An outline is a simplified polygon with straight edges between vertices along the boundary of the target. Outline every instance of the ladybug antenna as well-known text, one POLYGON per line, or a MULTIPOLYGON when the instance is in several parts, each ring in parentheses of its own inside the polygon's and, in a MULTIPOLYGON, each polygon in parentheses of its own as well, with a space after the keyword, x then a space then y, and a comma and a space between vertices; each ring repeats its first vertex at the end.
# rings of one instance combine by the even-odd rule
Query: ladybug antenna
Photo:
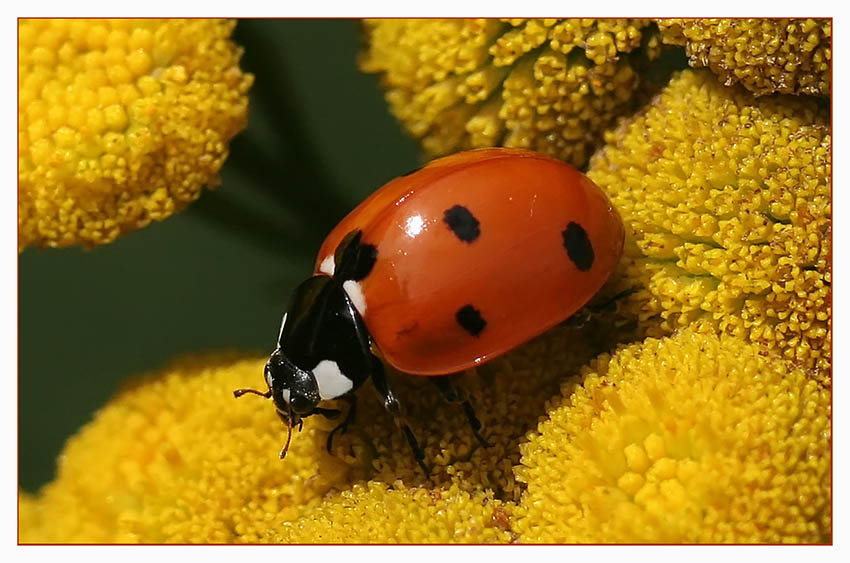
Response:
POLYGON ((249 393, 258 395, 268 399, 272 397, 272 392, 270 388, 267 392, 261 392, 257 390, 253 389, 238 389, 233 391, 234 398, 238 398, 244 395, 249 393))
POLYGON ((287 438, 286 442, 279 455, 280 459, 284 459, 288 451, 291 442, 292 430, 293 426, 291 422, 293 413, 290 408, 289 419, 290 422, 287 425, 288 431, 287 438))

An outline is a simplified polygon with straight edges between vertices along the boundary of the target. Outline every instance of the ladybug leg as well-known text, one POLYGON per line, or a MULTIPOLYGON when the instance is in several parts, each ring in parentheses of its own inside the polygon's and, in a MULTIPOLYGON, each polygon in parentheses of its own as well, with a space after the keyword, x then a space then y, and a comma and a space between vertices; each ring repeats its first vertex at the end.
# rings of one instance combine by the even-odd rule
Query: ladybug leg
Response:
POLYGON ((470 426, 475 437, 483 447, 489 447, 490 445, 483 437, 480 433, 482 425, 477 417, 471 404, 463 391, 454 384, 452 375, 430 377, 430 380, 435 384, 445 400, 450 403, 455 404, 460 403, 466 415, 470 426))
POLYGON ((591 320, 595 316, 605 313, 610 313, 616 310, 615 306, 618 301, 638 291, 638 288, 630 288, 617 293, 606 301, 599 304, 586 306, 564 321, 561 325, 573 328, 581 328, 591 320))
POLYGON ((317 414, 323 416, 327 419, 332 420, 338 418, 342 411, 335 409, 326 409, 317 407, 309 414, 317 414))
POLYGON ((430 470, 424 461, 425 457, 424 452, 419 445, 417 439, 402 415, 401 406, 389 386, 384 370, 383 365, 377 357, 373 356, 373 368, 372 377, 375 388, 383 401, 384 407, 393 417, 396 424, 404 434, 409 444, 415 459, 427 477, 430 475, 430 470))
POLYGON ((616 309, 615 305, 620 300, 638 291, 638 287, 633 287, 619 292, 606 301, 600 304, 587 307, 592 315, 615 311, 616 309))
POLYGON ((330 454, 332 448, 332 444, 334 436, 338 431, 345 433, 350 423, 354 418, 356 414, 356 396, 352 395, 342 397, 345 401, 349 403, 349 409, 344 420, 331 431, 328 437, 326 445, 327 450, 330 454))

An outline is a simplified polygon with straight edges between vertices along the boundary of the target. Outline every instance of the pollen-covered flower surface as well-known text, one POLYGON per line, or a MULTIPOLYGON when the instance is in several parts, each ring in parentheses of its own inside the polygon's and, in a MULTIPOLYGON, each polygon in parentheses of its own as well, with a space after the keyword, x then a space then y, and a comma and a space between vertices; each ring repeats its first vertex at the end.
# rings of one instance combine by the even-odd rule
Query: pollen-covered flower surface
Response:
POLYGON ((608 345, 590 338, 579 339, 575 327, 558 330, 479 370, 467 385, 491 447, 483 448, 475 440, 459 405, 446 404, 426 377, 393 376, 395 389, 432 468, 428 479, 418 467, 407 444, 369 383, 360 390, 357 419, 347 433, 336 436, 331 453, 326 450, 327 433, 338 423, 315 416, 305 420, 303 432, 294 431, 288 456, 282 461, 277 458, 287 434, 270 401, 251 395, 234 400, 232 389, 261 385, 264 360, 221 357, 182 360, 120 393, 67 444, 58 464, 57 478, 35 496, 21 495, 21 542, 105 542, 182 543, 300 541, 346 541, 327 528, 327 521, 344 516, 349 531, 368 503, 385 504, 383 515, 402 526, 376 520, 357 537, 364 542, 508 542, 510 505, 521 495, 511 470, 519 460, 519 442, 535 426, 547 400, 557 392, 559 383, 608 345))
POLYGON ((741 87, 726 88, 708 71, 682 71, 644 111, 606 135, 606 145, 591 161, 588 176, 606 190, 625 221, 627 237, 620 284, 638 288, 622 310, 638 319, 648 335, 661 335, 693 323, 708 331, 720 330, 759 344, 800 366, 822 381, 830 380, 831 304, 831 139, 829 119, 814 100, 788 96, 755 98, 741 87))
POLYGON ((633 106, 640 81, 640 70, 661 51, 658 29, 648 20, 543 19, 539 20, 449 19, 366 20, 365 29, 368 45, 361 59, 361 69, 381 75, 391 110, 431 157, 470 148, 497 146, 525 148, 543 152, 579 166, 585 164, 593 149, 599 144, 603 130, 633 106))
POLYGON ((688 329, 671 338, 647 340, 599 357, 582 370, 581 386, 574 379, 562 387, 562 398, 550 405, 548 417, 524 446, 517 477, 528 486, 511 524, 522 543, 704 543, 829 543, 831 526, 830 392, 784 361, 764 355, 758 347, 733 336, 704 335, 688 329))
POLYGON ((231 390, 261 382, 263 360, 222 356, 182 360, 122 391, 67 445, 60 459, 57 479, 35 495, 20 495, 20 542, 114 543, 314 543, 697 542, 827 542, 830 525, 830 393, 802 371, 734 336, 705 335, 689 329, 673 338, 646 341, 589 361, 604 344, 599 326, 559 329, 484 367, 466 384, 491 446, 484 449, 475 441, 459 406, 444 403, 424 377, 394 377, 396 393, 432 467, 430 478, 421 473, 405 441, 368 383, 358 394, 358 417, 348 433, 337 436, 330 453, 326 450, 327 435, 336 423, 314 415, 294 434, 286 459, 276 456, 287 435, 270 402, 251 395, 235 400, 231 390))
POLYGON ((735 19, 686 19, 659 19, 658 23, 663 43, 685 46, 691 67, 709 67, 727 85, 739 83, 758 95, 775 93, 831 95, 831 24, 831 19, 748 18, 735 19))
MULTIPOLYGON (((598 305, 625 294, 593 315, 581 314, 511 352, 452 379, 475 409, 488 447, 476 440, 462 405, 447 403, 431 378, 400 373, 387 365, 387 376, 431 472, 422 472, 402 432, 369 381, 356 391, 356 418, 328 444, 329 433, 343 420, 312 416, 292 432, 288 455, 278 459, 288 433, 270 401, 255 395, 233 396, 235 388, 265 389, 263 356, 227 353, 182 358, 125 386, 64 446, 54 480, 36 493, 18 493, 20 543, 831 543, 831 133, 828 109, 831 28, 829 20, 452 20, 367 20, 361 69, 380 74, 391 109, 431 156, 492 145, 532 148, 580 166, 607 193, 626 227, 625 253, 618 270, 592 303, 598 305), (686 52, 698 69, 679 72, 650 100, 648 85, 661 57, 686 52)), ((98 245, 179 209, 213 181, 227 153, 227 143, 244 125, 251 77, 238 70, 239 49, 229 39, 234 23, 223 20, 20 21, 20 246, 98 245)), ((347 400, 321 404, 346 412, 347 400)))
POLYGON ((23 497, 20 536, 22 542, 114 543, 204 543, 260 541, 268 527, 295 515, 300 508, 315 502, 331 488, 363 475, 369 457, 332 456, 324 449, 327 430, 317 416, 305 422, 303 431, 294 435, 286 461, 277 459, 286 434, 270 403, 261 400, 233 399, 233 389, 254 386, 262 379, 263 359, 216 358, 179 360, 156 377, 148 378, 118 394, 67 446, 59 460, 56 480, 45 487, 35 500, 23 497))
POLYGON ((234 22, 208 19, 182 20, 100 20, 49 19, 19 21, 19 94, 18 98, 19 138, 19 247, 84 245, 89 246, 110 242, 120 235, 166 217, 198 197, 203 186, 216 183, 217 174, 227 156, 229 140, 246 125, 248 101, 247 92, 253 79, 239 70, 240 49, 229 39, 234 22))
POLYGON ((508 515, 502 503, 492 498, 492 492, 470 494, 454 486, 447 490, 421 487, 409 489, 400 481, 391 489, 382 483, 355 484, 350 490, 332 495, 319 506, 305 510, 304 517, 284 523, 280 532, 271 537, 275 543, 505 543, 511 540, 511 534, 505 529, 508 524, 508 515))

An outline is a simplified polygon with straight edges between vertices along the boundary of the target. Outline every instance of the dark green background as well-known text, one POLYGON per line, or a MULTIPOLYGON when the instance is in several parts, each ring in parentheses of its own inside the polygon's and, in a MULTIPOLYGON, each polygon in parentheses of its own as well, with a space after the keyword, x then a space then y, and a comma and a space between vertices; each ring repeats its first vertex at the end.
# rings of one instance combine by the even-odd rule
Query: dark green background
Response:
POLYGON ((241 67, 255 75, 248 129, 231 144, 232 153, 221 173, 222 185, 176 215, 88 252, 77 248, 23 252, 19 259, 19 484, 31 492, 55 476, 55 460, 65 440, 91 418, 127 377, 160 367, 177 354, 224 348, 268 351, 276 336, 280 315, 291 288, 309 273, 317 246, 336 221, 373 189, 419 164, 418 149, 389 114, 376 77, 359 73, 355 62, 362 40, 355 20, 240 20, 234 37, 245 49, 241 67))

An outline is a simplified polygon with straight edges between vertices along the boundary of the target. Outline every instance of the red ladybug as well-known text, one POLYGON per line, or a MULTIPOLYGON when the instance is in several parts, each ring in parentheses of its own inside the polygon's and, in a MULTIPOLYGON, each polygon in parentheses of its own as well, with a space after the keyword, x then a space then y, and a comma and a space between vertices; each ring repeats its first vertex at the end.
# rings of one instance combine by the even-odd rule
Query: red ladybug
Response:
POLYGON ((336 431, 345 430, 355 411, 353 391, 371 377, 388 410, 395 415, 425 473, 424 455, 408 425, 400 417, 400 407, 385 377, 381 358, 400 371, 433 378, 448 399, 462 403, 477 438, 486 444, 478 432, 480 425, 470 405, 452 386, 447 376, 489 361, 567 319, 589 301, 614 271, 622 252, 624 233, 621 219, 604 193, 583 174, 561 161, 526 150, 495 148, 469 151, 436 160, 418 170, 389 182, 359 205, 327 237, 318 254, 314 275, 297 287, 283 319, 277 345, 264 370, 268 392, 241 389, 234 394, 255 393, 274 400, 279 417, 291 428, 315 413, 334 419, 341 412, 317 406, 321 400, 343 398, 351 404, 347 418, 329 435, 328 448, 336 431))

